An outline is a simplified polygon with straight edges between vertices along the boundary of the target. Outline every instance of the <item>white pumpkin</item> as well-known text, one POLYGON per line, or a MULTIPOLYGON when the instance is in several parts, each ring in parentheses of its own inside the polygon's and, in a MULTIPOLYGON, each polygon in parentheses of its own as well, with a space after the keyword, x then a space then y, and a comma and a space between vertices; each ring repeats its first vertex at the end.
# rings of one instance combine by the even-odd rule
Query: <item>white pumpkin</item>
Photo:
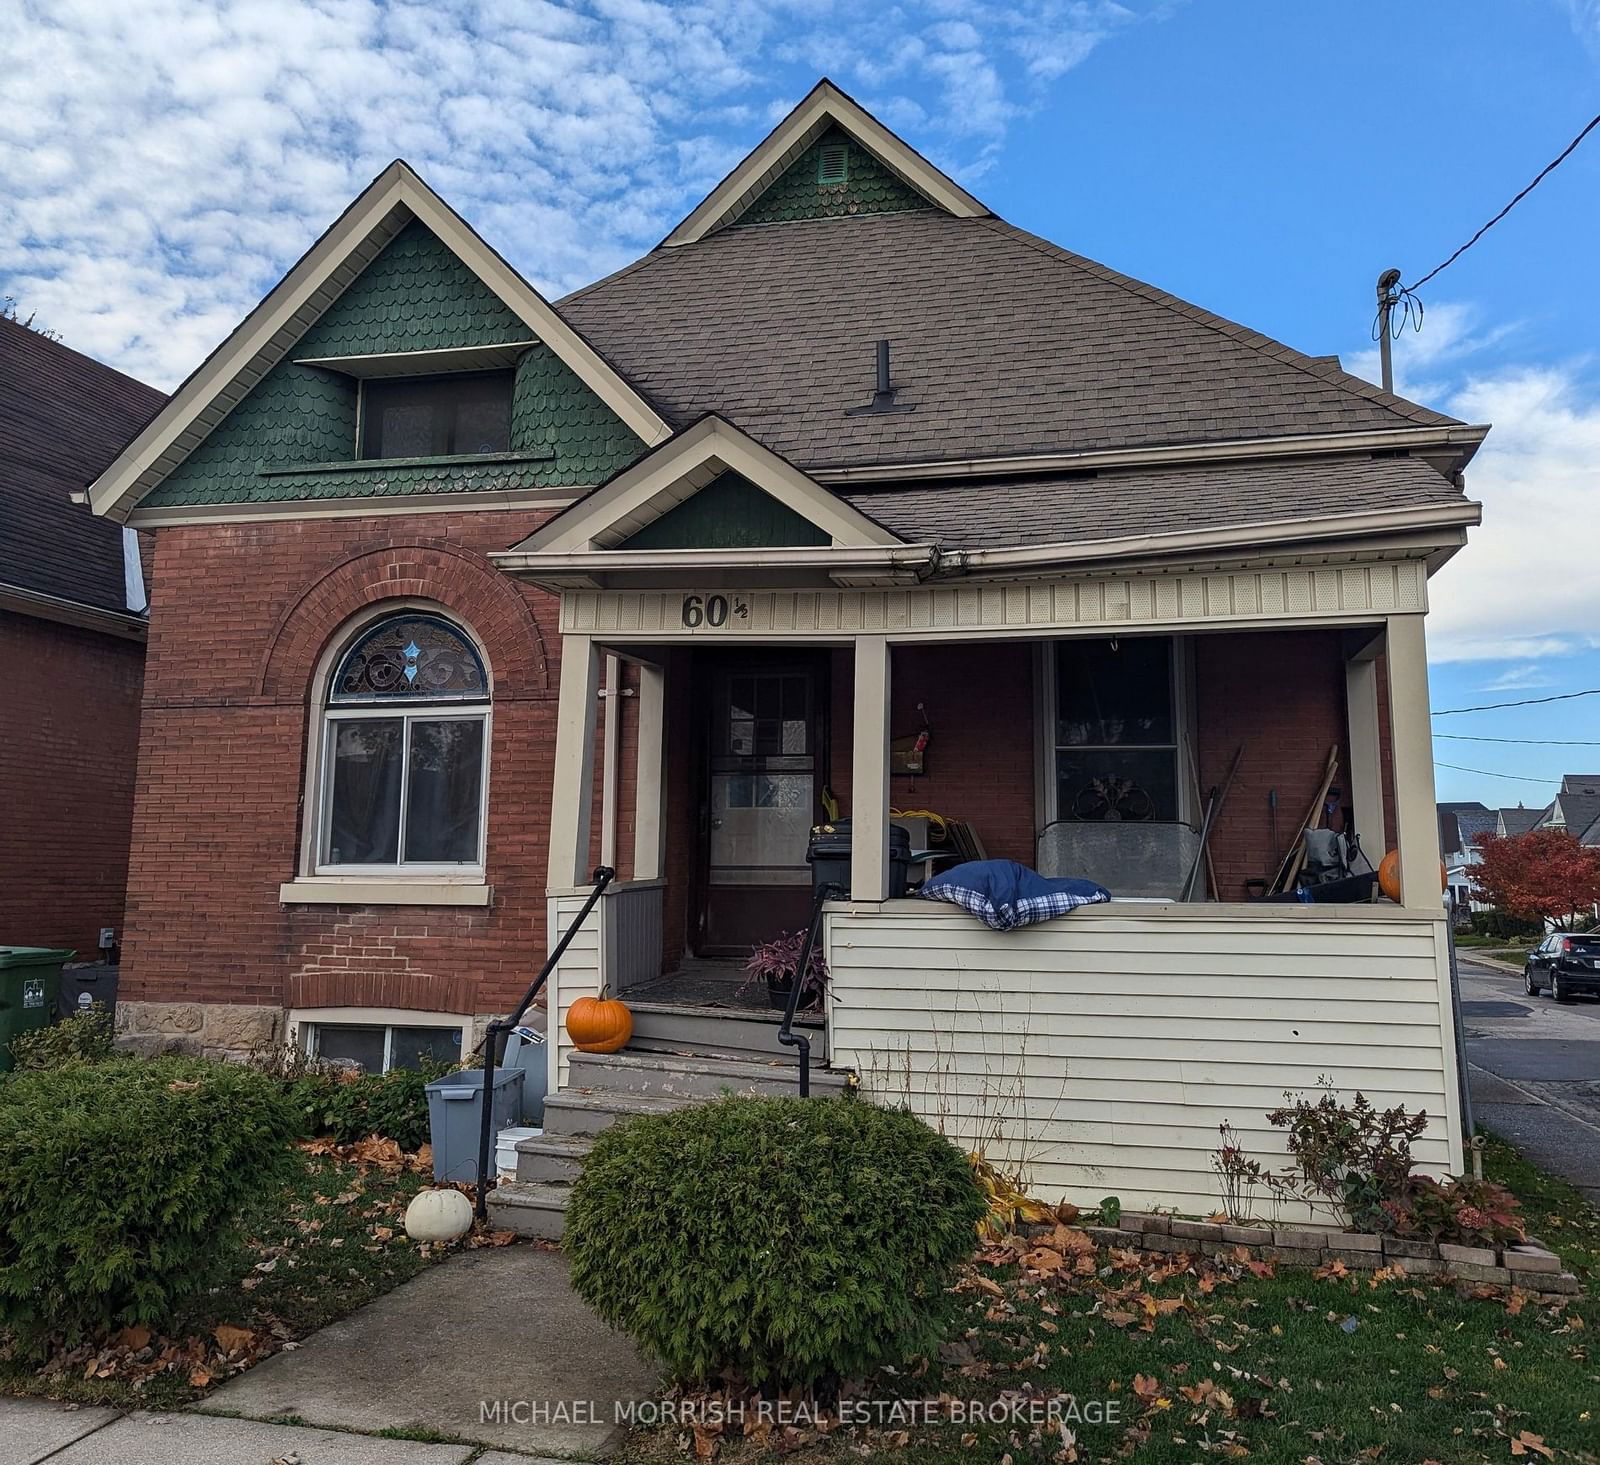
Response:
POLYGON ((454 1189, 441 1188, 421 1191, 410 1202, 405 1213, 404 1224, 407 1234, 419 1242, 445 1242, 455 1240, 470 1230, 473 1222, 473 1205, 462 1192, 454 1189))

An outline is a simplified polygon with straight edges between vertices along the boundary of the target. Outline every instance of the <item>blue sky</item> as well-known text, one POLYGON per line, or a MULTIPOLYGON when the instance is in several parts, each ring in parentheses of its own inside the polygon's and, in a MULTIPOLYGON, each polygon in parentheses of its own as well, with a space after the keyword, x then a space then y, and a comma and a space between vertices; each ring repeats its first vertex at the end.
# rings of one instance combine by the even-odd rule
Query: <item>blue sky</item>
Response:
MULTIPOLYGON (((1012 221, 1313 353, 1338 352, 1351 369, 1376 372, 1369 332, 1374 277, 1391 264, 1413 279, 1442 260, 1600 110, 1600 0, 1349 0, 1322 7, 1271 0, 934 0, 889 5, 868 0, 597 0, 564 6, 529 0, 210 0, 21 0, 0 110, 0 287, 71 344, 163 387, 181 380, 388 159, 404 155, 540 287, 557 295, 624 263, 652 244, 825 72, 1012 221)), ((1425 291, 1425 327, 1396 346, 1401 390, 1454 415, 1497 425, 1468 478, 1487 515, 1470 548, 1433 581, 1433 701, 1444 708, 1600 687, 1600 276, 1600 132, 1515 212, 1425 291)), ((1438 721, 1441 733, 1600 742, 1600 697, 1438 721)), ((1600 766, 1596 748, 1440 740, 1440 761, 1537 780, 1600 766)), ((1543 804, 1553 785, 1439 769, 1440 797, 1543 804)))

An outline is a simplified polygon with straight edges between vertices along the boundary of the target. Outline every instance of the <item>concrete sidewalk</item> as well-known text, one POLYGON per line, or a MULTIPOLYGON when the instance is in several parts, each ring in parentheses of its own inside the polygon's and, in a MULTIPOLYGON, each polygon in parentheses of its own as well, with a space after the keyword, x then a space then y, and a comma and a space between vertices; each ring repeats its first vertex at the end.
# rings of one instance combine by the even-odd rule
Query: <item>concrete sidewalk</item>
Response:
POLYGON ((282 1418, 370 1434, 387 1428, 435 1434, 533 1454, 602 1456, 622 1438, 626 1405, 652 1398, 658 1379, 627 1340, 601 1324, 570 1288, 566 1260, 560 1253, 521 1245, 461 1253, 305 1340, 297 1350, 277 1354, 218 1389, 197 1408, 266 1420, 282 1418))

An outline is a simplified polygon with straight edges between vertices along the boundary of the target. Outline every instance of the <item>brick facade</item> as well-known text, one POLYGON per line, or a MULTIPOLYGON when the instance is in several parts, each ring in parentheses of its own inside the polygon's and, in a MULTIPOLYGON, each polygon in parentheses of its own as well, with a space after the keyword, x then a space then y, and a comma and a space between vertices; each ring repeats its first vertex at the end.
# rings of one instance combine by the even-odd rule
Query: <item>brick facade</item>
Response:
POLYGON ((143 750, 135 815, 123 994, 134 1001, 392 1006, 420 1010, 490 1010, 513 1002, 543 957, 547 823, 556 705, 554 600, 502 576, 483 556, 532 532, 538 514, 502 513, 333 519, 169 529, 158 536, 143 750), (493 681, 486 869, 495 900, 489 908, 283 906, 278 884, 297 875, 312 684, 319 660, 354 614, 386 600, 432 601, 470 627, 485 648, 493 681))
POLYGON ((97 960, 99 930, 110 927, 121 937, 137 755, 144 644, 40 618, 0 611, 0 660, 6 683, 0 706, 0 801, 5 827, 0 839, 0 943, 57 946, 77 950, 79 960, 97 960))

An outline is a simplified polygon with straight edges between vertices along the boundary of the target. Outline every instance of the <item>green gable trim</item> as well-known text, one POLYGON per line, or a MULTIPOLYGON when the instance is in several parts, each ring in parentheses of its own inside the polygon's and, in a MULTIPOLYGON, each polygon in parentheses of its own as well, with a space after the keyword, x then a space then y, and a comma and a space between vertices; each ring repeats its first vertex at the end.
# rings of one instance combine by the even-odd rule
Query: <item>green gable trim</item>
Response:
POLYGON ((403 228, 302 337, 295 352, 302 356, 327 356, 420 350, 527 340, 529 328, 423 224, 415 220, 403 228))
POLYGON ((635 533, 618 547, 625 550, 732 549, 827 546, 832 540, 822 528, 730 470, 635 533))
MULTIPOLYGON (((359 383, 348 375, 284 360, 271 370, 141 504, 168 507, 578 486, 599 483, 637 458, 646 447, 549 347, 539 343, 520 356, 513 385, 510 457, 518 461, 434 460, 402 465, 392 461, 355 462, 359 383)), ((295 355, 352 355, 526 341, 529 329, 426 229, 415 222, 402 231, 294 347, 295 355)))
POLYGON ((930 209, 935 205, 886 167, 875 155, 837 126, 824 132, 771 183, 734 222, 733 227, 853 215, 867 215, 930 209), (844 145, 849 150, 845 181, 838 184, 819 183, 822 149, 844 145))

